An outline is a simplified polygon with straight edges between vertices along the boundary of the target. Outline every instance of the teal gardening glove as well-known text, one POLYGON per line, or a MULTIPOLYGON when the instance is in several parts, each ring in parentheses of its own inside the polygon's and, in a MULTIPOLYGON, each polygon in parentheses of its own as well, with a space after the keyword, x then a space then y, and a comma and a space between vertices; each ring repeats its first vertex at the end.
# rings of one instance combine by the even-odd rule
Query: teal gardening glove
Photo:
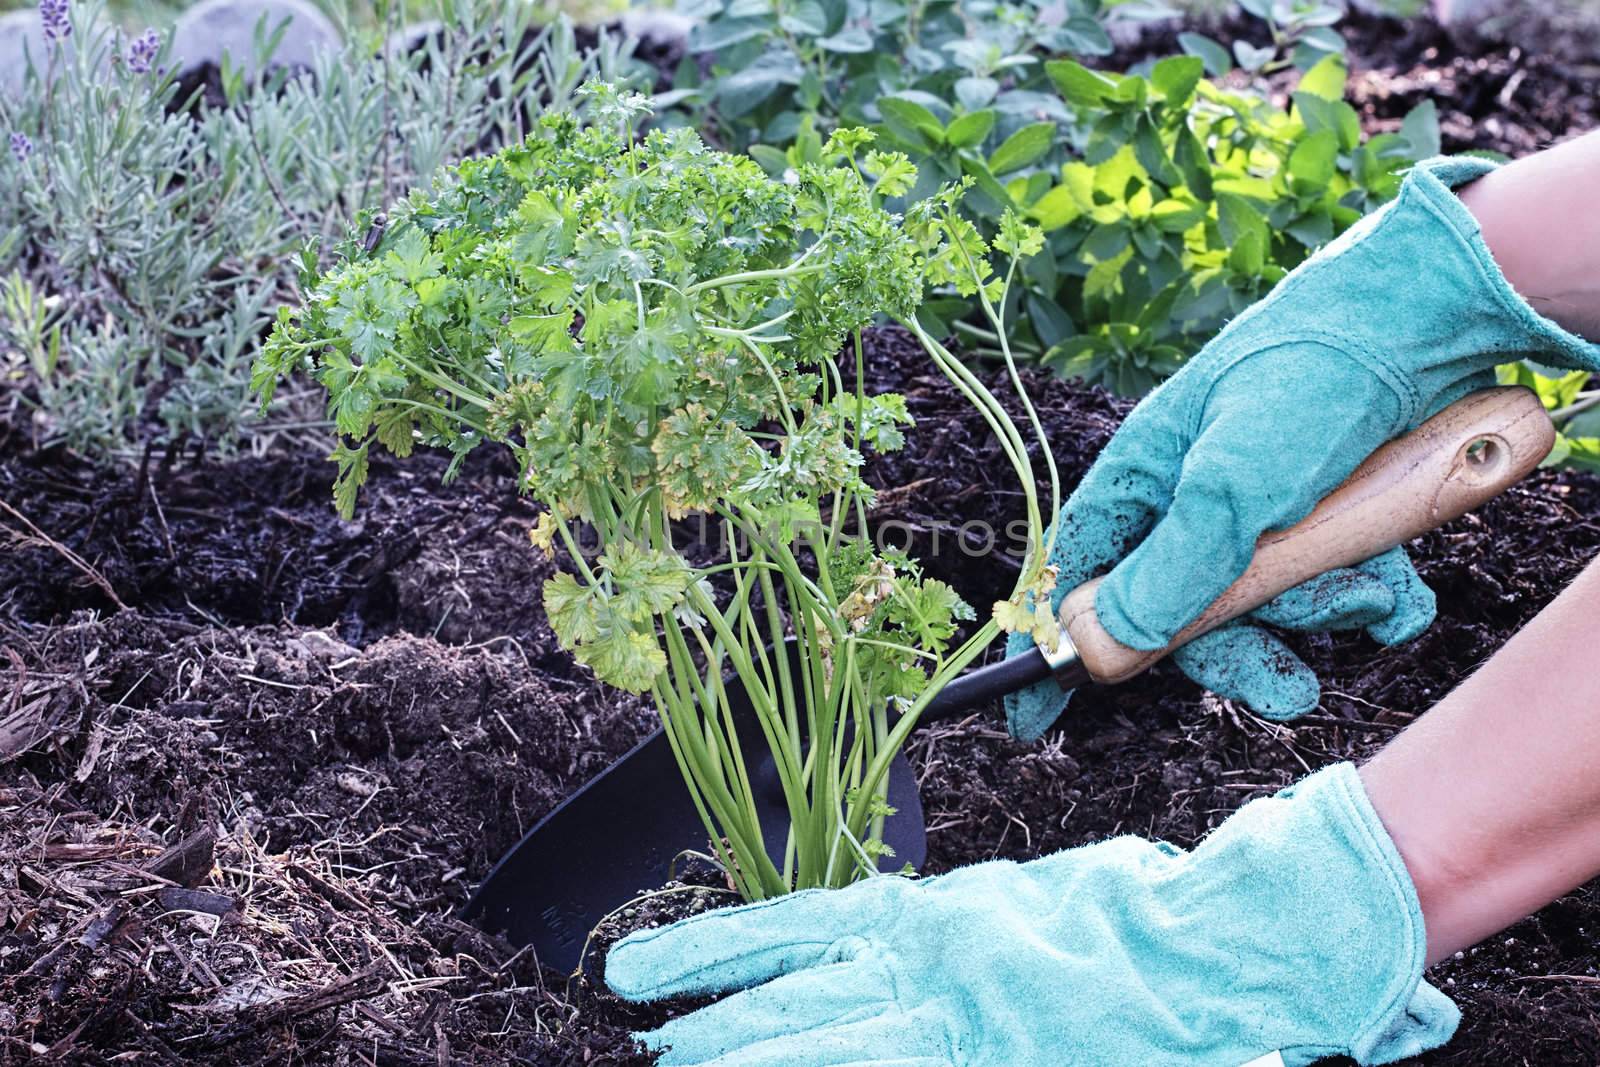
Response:
MULTIPOLYGON (((1450 190, 1494 169, 1485 159, 1432 160, 1414 167, 1394 202, 1365 219, 1289 274, 1268 297, 1239 316, 1178 373, 1135 408, 1063 509, 1053 530, 1052 563, 1060 569, 1053 602, 1092 577, 1111 571, 1096 596, 1096 615, 1110 635, 1135 650, 1161 650, 1245 570, 1259 535, 1297 522, 1379 446, 1469 393, 1493 385, 1495 365, 1525 357, 1560 367, 1600 370, 1600 349, 1541 317, 1511 287, 1496 265, 1474 218, 1450 190)), ((1408 640, 1432 623, 1435 599, 1399 548, 1352 569, 1333 570, 1259 608, 1250 618, 1292 630, 1363 628, 1385 645, 1408 640)), ((1175 651, 1173 659, 1193 680, 1270 718, 1285 719, 1309 712, 1320 700, 1317 678, 1280 640, 1246 621, 1208 633, 1175 651)), ((1014 737, 1032 741, 1058 717, 1070 695, 1045 682, 1006 700, 1007 720, 1014 737)), ((1031 648, 1030 636, 1012 635, 1008 656, 1031 648)))
POLYGON ((816 1067, 838 1064, 981 1067, 1235 1067, 1279 1049, 1289 1067, 1344 1053, 1367 1065, 1393 1062, 1446 1042, 1460 1019, 1455 1005, 1421 978, 1425 954, 1424 925, 1412 884, 1352 765, 1338 764, 1238 811, 1191 852, 1126 836, 1025 863, 990 862, 921 881, 880 875, 842 890, 814 890, 688 919, 671 927, 632 934, 610 950, 605 979, 621 996, 635 1001, 744 990, 642 1036, 667 1066, 816 1067))

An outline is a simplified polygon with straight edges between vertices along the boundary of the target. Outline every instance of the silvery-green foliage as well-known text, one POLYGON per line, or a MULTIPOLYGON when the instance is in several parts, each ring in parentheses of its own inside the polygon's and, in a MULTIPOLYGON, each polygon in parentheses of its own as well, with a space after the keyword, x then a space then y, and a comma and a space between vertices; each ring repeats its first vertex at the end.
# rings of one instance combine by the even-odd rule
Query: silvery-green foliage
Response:
POLYGON ((969 109, 1030 110, 1043 74, 1040 57, 1065 53, 1088 56, 1110 54, 1113 44, 1104 27, 1118 7, 1096 0, 680 0, 679 11, 698 20, 688 42, 691 52, 712 55, 710 74, 704 78, 692 58, 679 67, 671 100, 694 126, 713 129, 726 142, 744 147, 753 142, 784 145, 793 139, 808 115, 823 129, 878 121, 877 101, 892 94, 957 101, 969 109))
POLYGON ((278 305, 295 298, 295 253, 310 241, 338 236, 451 161, 520 136, 543 109, 568 109, 575 88, 591 75, 625 80, 632 67, 625 47, 606 40, 595 53, 582 53, 565 21, 534 33, 531 5, 475 0, 441 0, 439 27, 414 51, 375 50, 360 42, 324 53, 311 70, 272 70, 268 60, 283 27, 259 26, 256 36, 258 80, 244 77, 245 64, 225 63, 221 75, 227 107, 181 107, 165 47, 152 55, 148 36, 138 49, 90 3, 71 10, 75 26, 28 75, 20 96, 0 96, 0 135, 19 135, 0 157, 0 271, 15 270, 4 292, 31 290, 57 339, 42 357, 25 343, 31 324, 0 318, 0 360, 22 370, 38 407, 39 436, 104 456, 130 453, 145 440, 199 439, 226 449, 257 426, 248 394, 249 365, 278 305))

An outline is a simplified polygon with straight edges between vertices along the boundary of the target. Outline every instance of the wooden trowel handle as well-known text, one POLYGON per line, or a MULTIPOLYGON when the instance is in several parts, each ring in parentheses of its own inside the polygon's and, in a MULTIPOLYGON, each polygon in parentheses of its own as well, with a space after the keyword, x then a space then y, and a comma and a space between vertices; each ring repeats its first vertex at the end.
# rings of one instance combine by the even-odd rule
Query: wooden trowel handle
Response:
POLYGON ((1249 612, 1295 586, 1330 569, 1355 565, 1442 525, 1501 493, 1536 467, 1550 453, 1555 431, 1537 395, 1524 387, 1498 387, 1473 393, 1430 418, 1414 431, 1379 448, 1298 524, 1262 536, 1247 570, 1162 651, 1138 651, 1120 644, 1102 628, 1093 609, 1100 578, 1072 590, 1062 603, 1061 621, 1084 667, 1096 682, 1116 683, 1140 673, 1176 647, 1249 612))

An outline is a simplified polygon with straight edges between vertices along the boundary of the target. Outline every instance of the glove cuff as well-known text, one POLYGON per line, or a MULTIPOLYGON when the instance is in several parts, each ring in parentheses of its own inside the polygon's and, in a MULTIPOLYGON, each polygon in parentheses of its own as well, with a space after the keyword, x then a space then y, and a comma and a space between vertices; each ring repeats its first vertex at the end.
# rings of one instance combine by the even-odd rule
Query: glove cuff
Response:
POLYGON ((1358 1024, 1348 1053, 1361 1064, 1382 1064, 1418 1054, 1450 1040, 1460 1020, 1459 1009, 1444 995, 1421 978, 1426 959, 1426 931, 1418 895, 1401 855, 1371 802, 1354 764, 1345 763, 1332 766, 1285 792, 1290 793, 1309 785, 1311 794, 1325 793, 1329 809, 1337 813, 1373 882, 1397 906, 1402 932, 1390 978, 1369 1015, 1358 1024))
MULTIPOLYGON (((1393 210, 1397 217, 1411 211, 1424 212, 1445 224, 1455 246, 1447 256, 1437 249, 1433 264, 1415 264, 1427 277, 1436 273, 1429 268, 1442 267, 1426 284, 1441 288, 1440 298, 1457 304, 1457 317, 1463 325, 1476 326, 1468 335, 1481 348, 1471 370, 1486 371, 1498 364, 1525 357, 1560 368, 1600 371, 1600 346, 1574 334, 1538 312, 1508 281, 1485 240, 1477 220, 1453 190, 1498 169, 1497 163, 1477 157, 1440 158, 1418 163, 1408 175, 1393 210), (1480 317, 1490 313, 1498 319, 1497 327, 1490 330, 1480 317)), ((1450 384, 1462 377, 1462 369, 1448 360, 1445 366, 1424 368, 1419 376, 1423 394, 1431 400, 1424 415, 1433 413, 1456 398, 1450 384)))
POLYGON ((1274 962, 1251 981, 1285 985, 1278 993, 1301 1006, 1298 1025, 1274 1035, 1288 1065, 1309 1064, 1329 1055, 1347 1054, 1363 1065, 1389 1063, 1445 1043, 1460 1021, 1455 1005, 1421 979, 1426 957, 1426 936, 1419 900, 1403 860, 1369 799, 1353 764, 1345 763, 1323 769, 1279 793, 1246 805, 1200 845, 1193 857, 1226 883, 1209 887, 1207 900, 1235 898, 1270 902, 1258 915, 1250 958, 1274 962), (1303 995, 1313 987, 1319 991, 1310 1001, 1303 995))

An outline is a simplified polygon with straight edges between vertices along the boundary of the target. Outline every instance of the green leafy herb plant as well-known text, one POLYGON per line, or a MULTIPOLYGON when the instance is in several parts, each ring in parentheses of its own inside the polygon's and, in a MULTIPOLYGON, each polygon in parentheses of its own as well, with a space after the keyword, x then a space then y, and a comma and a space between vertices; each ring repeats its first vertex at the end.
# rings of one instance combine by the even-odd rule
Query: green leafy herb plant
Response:
POLYGON ((1565 467, 1600 472, 1600 389, 1595 386, 1594 375, 1587 371, 1560 372, 1526 361, 1499 366, 1497 373, 1501 384, 1527 386, 1538 394, 1557 429, 1557 437, 1551 452, 1542 465, 1550 467, 1565 467))
POLYGON ((375 447, 404 457, 420 444, 464 456, 486 442, 508 446, 518 461, 520 487, 547 508, 531 536, 544 551, 564 550, 568 568, 546 582, 542 604, 562 644, 610 685, 652 697, 719 860, 744 897, 755 900, 798 888, 842 885, 880 867, 887 767, 928 700, 1006 625, 1054 641, 1041 517, 1058 502, 1039 500, 1022 434, 993 394, 915 319, 925 287, 944 284, 979 300, 1003 336, 1000 310, 1017 262, 1041 248, 1042 235, 1016 217, 1005 219, 993 248, 1011 262, 1005 277, 991 274, 989 247, 957 210, 958 187, 920 201, 902 218, 882 208, 917 179, 905 156, 873 149, 868 130, 842 129, 784 178, 771 178, 749 158, 711 151, 686 128, 635 135, 645 101, 600 84, 589 88, 588 124, 568 115, 547 115, 523 143, 460 165, 394 211, 376 248, 352 242, 328 274, 306 273, 304 308, 283 312, 258 364, 255 383, 268 397, 282 376, 308 371, 325 387, 339 433, 337 506, 350 515, 375 447), (1022 582, 991 619, 958 641, 971 608, 901 553, 876 549, 866 534, 873 491, 862 481, 863 451, 897 448, 909 419, 903 398, 866 392, 860 330, 882 316, 905 323, 957 390, 984 413, 1019 478, 1032 534, 1022 582), (743 684, 777 768, 792 825, 774 863, 762 835, 725 688, 726 671, 743 684), (697 518, 723 535, 705 540, 691 533, 697 518))
POLYGON ((957 101, 973 110, 992 107, 1024 114, 1043 79, 1041 55, 1108 55, 1114 46, 1105 26, 1120 8, 1093 0, 691 0, 678 8, 696 20, 687 57, 675 73, 671 95, 661 100, 679 113, 665 117, 712 131, 722 143, 741 148, 756 143, 787 146, 808 119, 826 131, 878 121, 884 98, 957 101), (703 72, 698 57, 709 58, 709 72, 703 72))
MULTIPOLYGON (((1007 213, 1022 213, 1046 232, 1046 249, 1026 263, 1006 309, 1016 351, 1060 370, 1135 396, 1146 392, 1314 250, 1396 193, 1405 167, 1440 150, 1437 117, 1430 102, 1417 109, 1397 132, 1367 138, 1345 94, 1346 66, 1332 53, 1304 73, 1285 108, 1250 92, 1229 91, 1207 79, 1201 58, 1168 56, 1141 74, 1095 71, 1067 58, 1044 64, 1065 118, 1049 117, 1016 129, 993 148, 989 128, 1004 118, 991 110, 957 113, 927 109, 907 100, 896 103, 878 129, 885 143, 905 151, 924 174, 963 174, 975 184, 963 203, 984 233, 993 233, 1007 213)), ((979 350, 998 355, 995 333, 971 319, 968 301, 929 300, 923 318, 934 333, 947 326, 965 333, 979 350)))

